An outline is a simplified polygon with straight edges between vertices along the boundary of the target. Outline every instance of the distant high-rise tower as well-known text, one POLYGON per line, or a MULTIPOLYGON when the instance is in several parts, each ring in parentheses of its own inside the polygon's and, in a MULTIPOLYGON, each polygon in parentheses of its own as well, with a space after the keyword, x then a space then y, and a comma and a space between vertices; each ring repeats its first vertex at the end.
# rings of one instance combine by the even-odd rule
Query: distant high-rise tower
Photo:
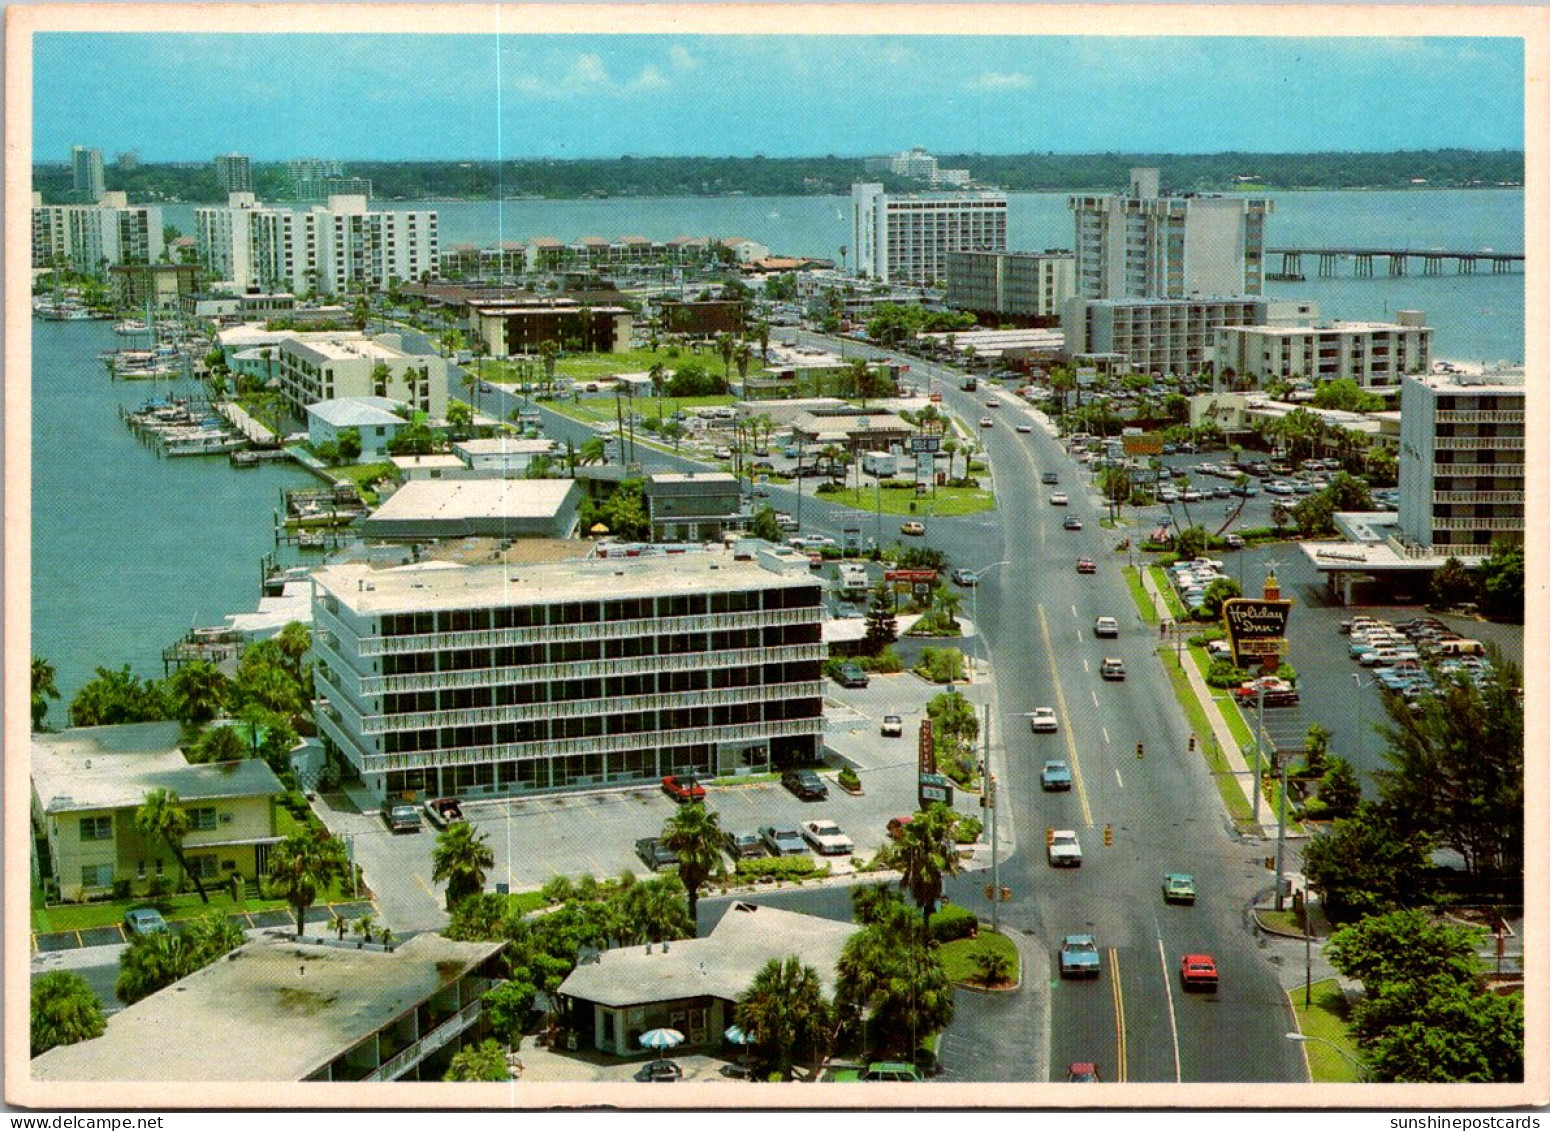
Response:
POLYGON ((73 189, 84 198, 93 204, 101 198, 105 190, 103 149, 75 146, 72 151, 73 189))
POLYGON ((1127 195, 1071 197, 1068 202, 1075 216, 1075 247, 1078 296, 1090 299, 1260 295, 1263 291, 1264 222, 1274 206, 1271 200, 1207 195, 1160 195, 1160 172, 1154 168, 1133 168, 1127 195))
POLYGON ((252 180, 250 160, 246 155, 232 153, 215 157, 214 163, 217 180, 222 189, 228 192, 252 192, 252 180))

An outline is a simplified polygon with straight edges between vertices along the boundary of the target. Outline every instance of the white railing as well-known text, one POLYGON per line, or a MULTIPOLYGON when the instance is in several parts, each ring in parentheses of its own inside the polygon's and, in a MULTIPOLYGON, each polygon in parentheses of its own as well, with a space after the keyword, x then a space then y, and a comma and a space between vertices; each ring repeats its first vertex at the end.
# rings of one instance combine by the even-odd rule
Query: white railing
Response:
POLYGON ((1500 436, 1492 437, 1470 436, 1439 436, 1434 437, 1434 446, 1438 449, 1455 450, 1508 451, 1525 449, 1526 443, 1524 436, 1500 436))
POLYGON ((1498 503, 1521 504, 1525 502, 1525 491, 1434 491, 1432 497, 1433 503, 1489 504, 1498 503))
POLYGON ((384 1062, 364 1079, 371 1082, 381 1082, 395 1079, 421 1060, 446 1045, 450 1040, 470 1027, 481 1016, 483 1003, 482 998, 474 1001, 427 1034, 384 1062))
POLYGON ((1522 410, 1438 410, 1435 415, 1436 423, 1525 423, 1526 413, 1522 410))
POLYGON ((759 741, 780 737, 822 734, 822 716, 807 718, 687 729, 468 747, 458 747, 390 754, 366 753, 362 772, 369 773, 491 762, 533 760, 558 756, 623 753, 639 750, 652 750, 691 745, 759 741))
POLYGON ((1433 530, 1466 531, 1520 531, 1525 529, 1525 521, 1522 516, 1512 517, 1434 517, 1429 521, 1433 530))
POLYGON ((1433 478, 1492 477, 1523 479, 1525 472, 1525 465, 1517 463, 1483 464, 1437 463, 1432 465, 1433 478))

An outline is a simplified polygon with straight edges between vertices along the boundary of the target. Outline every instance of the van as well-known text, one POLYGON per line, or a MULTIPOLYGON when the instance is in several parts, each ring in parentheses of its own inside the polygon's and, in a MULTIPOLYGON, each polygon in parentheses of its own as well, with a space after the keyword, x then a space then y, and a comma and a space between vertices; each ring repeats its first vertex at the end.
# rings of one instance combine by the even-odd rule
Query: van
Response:
POLYGON ((1439 658, 1446 658, 1464 656, 1480 656, 1484 654, 1484 646, 1479 640, 1465 638, 1461 639, 1442 641, 1435 645, 1433 655, 1439 658))

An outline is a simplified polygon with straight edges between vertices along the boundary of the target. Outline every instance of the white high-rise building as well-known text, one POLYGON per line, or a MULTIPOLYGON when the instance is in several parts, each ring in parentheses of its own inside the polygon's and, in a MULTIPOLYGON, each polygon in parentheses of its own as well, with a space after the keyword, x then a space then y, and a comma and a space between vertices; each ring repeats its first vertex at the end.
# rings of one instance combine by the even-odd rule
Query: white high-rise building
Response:
POLYGON ((98 202, 105 192, 104 161, 102 149, 74 146, 71 153, 73 189, 81 197, 90 202, 98 202))
POLYGON ((1068 203, 1074 213, 1077 292, 1082 298, 1184 298, 1196 295, 1240 296, 1263 293, 1264 222, 1275 206, 1271 200, 1205 195, 1160 195, 1160 174, 1155 168, 1134 168, 1127 195, 1071 196, 1068 203))
POLYGON ((33 266, 49 267, 58 259, 66 260, 72 269, 85 273, 97 273, 106 267, 151 264, 162 258, 164 243, 161 208, 154 206, 130 206, 124 192, 103 192, 95 205, 42 205, 40 194, 34 194, 32 212, 33 266))
POLYGON ((1006 245, 1007 203, 1005 195, 995 192, 889 195, 880 183, 860 183, 852 185, 853 245, 856 269, 882 282, 935 283, 946 278, 949 251, 1005 251, 1006 245))
POLYGON ((337 196, 304 212, 262 205, 251 193, 232 193, 226 207, 196 209, 196 240, 200 260, 217 277, 241 292, 253 288, 339 294, 361 284, 374 288, 385 287, 391 279, 416 280, 435 269, 438 251, 437 214, 432 211, 368 211, 364 196, 337 196))

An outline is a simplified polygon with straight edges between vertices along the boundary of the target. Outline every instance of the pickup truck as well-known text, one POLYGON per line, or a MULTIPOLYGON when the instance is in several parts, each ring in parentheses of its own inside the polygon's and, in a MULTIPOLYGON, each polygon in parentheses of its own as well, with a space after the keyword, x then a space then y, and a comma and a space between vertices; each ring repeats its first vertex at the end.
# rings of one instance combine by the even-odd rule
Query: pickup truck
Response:
POLYGON ((441 798, 426 801, 424 807, 427 818, 434 827, 443 829, 466 820, 461 810, 459 801, 455 798, 441 798))

